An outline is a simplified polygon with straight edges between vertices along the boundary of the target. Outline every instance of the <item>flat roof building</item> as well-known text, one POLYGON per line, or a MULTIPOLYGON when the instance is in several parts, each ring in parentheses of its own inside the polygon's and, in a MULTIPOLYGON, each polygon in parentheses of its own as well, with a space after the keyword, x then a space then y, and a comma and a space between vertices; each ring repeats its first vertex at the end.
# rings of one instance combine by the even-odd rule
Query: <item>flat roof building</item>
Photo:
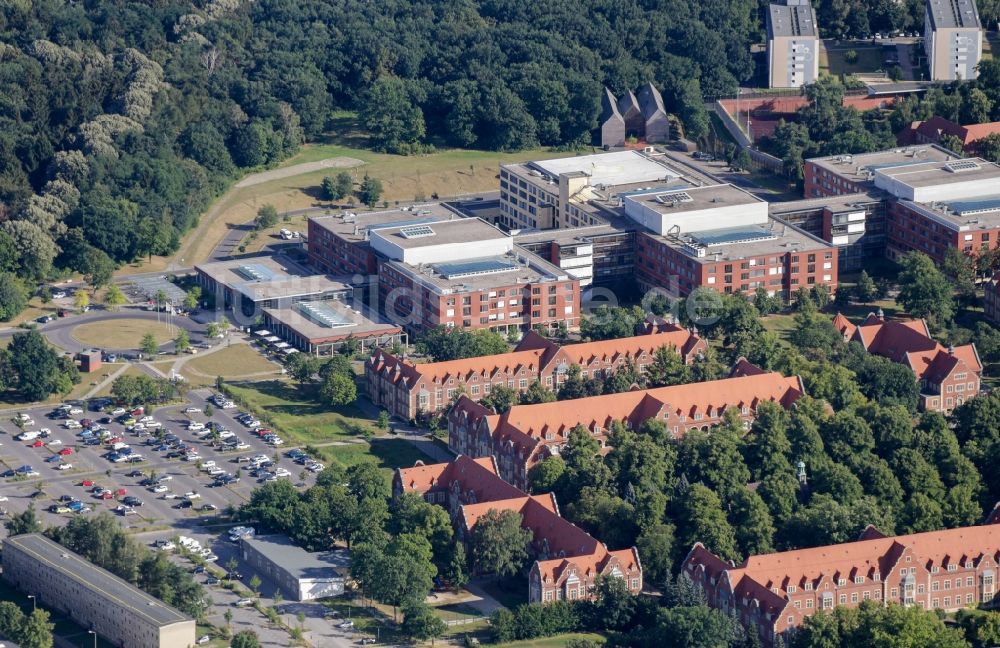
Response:
POLYGON ((901 147, 870 153, 837 155, 808 159, 803 164, 804 187, 804 198, 811 198, 859 193, 875 190, 875 172, 879 170, 927 163, 944 162, 959 160, 960 156, 942 147, 933 144, 927 145, 901 147))
POLYGON ((378 255, 370 243, 371 234, 380 228, 409 225, 418 225, 461 218, 460 216, 440 203, 430 203, 375 212, 344 212, 332 215, 308 218, 309 261, 311 265, 318 270, 333 274, 356 275, 373 278, 378 273, 378 255))
POLYGON ((976 79, 978 75, 977 66, 982 57, 982 28, 975 0, 927 0, 925 8, 924 48, 932 81, 947 81, 976 79))
POLYGON ((590 200, 602 200, 626 186, 637 188, 652 184, 662 186, 681 178, 683 174, 666 163, 662 157, 637 151, 630 150, 520 163, 500 165, 500 223, 513 230, 567 228, 603 224, 601 216, 586 207, 590 200))
POLYGON ((265 581, 274 584, 289 600, 306 601, 342 595, 349 564, 348 552, 344 551, 310 552, 294 544, 288 537, 281 535, 244 537, 241 542, 241 556, 244 562, 255 570, 265 581))
POLYGON ((205 291, 215 295, 216 304, 239 310, 248 315, 263 308, 280 308, 301 300, 349 299, 353 291, 347 277, 336 277, 320 274, 306 275, 296 266, 280 256, 255 256, 201 264, 194 266, 199 283, 205 291))
POLYGON ((502 331, 525 331, 540 326, 551 328, 561 324, 572 330, 578 327, 580 308, 579 281, 557 266, 530 252, 514 245, 513 238, 478 218, 467 218, 453 221, 415 226, 419 231, 406 228, 387 228, 372 234, 372 246, 385 260, 379 264, 379 299, 386 317, 412 331, 420 331, 439 326, 471 328, 489 328, 502 331))
POLYGON ((787 0, 786 4, 770 4, 766 16, 769 87, 776 88, 786 88, 799 87, 816 82, 819 77, 819 37, 815 11, 807 0, 787 0))
POLYGON ((358 341, 362 351, 373 346, 391 345, 396 342, 405 343, 406 335, 400 327, 385 320, 374 310, 356 301, 350 304, 337 300, 303 301, 281 308, 265 308, 263 314, 265 327, 288 342, 294 349, 318 355, 330 355, 350 339, 358 341))
POLYGON ((40 534, 27 534, 4 539, 2 552, 3 578, 25 593, 37 596, 41 603, 61 611, 83 627, 92 629, 115 645, 131 648, 190 648, 195 645, 196 635, 195 620, 40 534))

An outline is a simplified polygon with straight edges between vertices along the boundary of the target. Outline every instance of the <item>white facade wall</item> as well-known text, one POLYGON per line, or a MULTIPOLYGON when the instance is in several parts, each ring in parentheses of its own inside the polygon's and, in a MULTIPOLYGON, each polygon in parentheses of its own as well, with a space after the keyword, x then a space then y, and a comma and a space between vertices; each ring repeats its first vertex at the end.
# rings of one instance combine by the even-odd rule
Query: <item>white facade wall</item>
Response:
POLYGON ((627 196, 623 201, 626 214, 631 218, 656 234, 662 235, 679 230, 680 233, 705 231, 752 225, 766 225, 768 221, 768 206, 765 202, 728 205, 697 210, 682 210, 672 211, 672 207, 646 201, 639 202, 627 196))
POLYGON ((993 196, 1000 192, 1000 185, 997 178, 984 178, 962 181, 961 173, 953 174, 946 172, 941 172, 951 177, 942 178, 942 183, 918 187, 910 185, 903 181, 875 171, 875 186, 888 192, 900 199, 923 203, 973 198, 978 197, 993 196))
MULTIPOLYGON (((434 237, 420 239, 427 244, 412 248, 405 248, 392 241, 391 238, 383 236, 376 230, 371 233, 370 243, 373 249, 391 259, 412 265, 448 262, 479 258, 504 256, 514 250, 514 237, 505 236, 482 240, 477 240, 440 244, 430 244, 434 237)), ((433 228, 433 223, 429 226, 433 228)))

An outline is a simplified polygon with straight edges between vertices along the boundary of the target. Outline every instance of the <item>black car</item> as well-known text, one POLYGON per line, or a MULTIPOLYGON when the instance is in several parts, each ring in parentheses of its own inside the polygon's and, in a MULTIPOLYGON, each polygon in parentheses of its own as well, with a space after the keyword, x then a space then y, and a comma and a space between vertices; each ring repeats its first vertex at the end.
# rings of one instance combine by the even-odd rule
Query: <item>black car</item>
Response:
POLYGON ((130 472, 125 476, 132 477, 143 477, 144 475, 143 471, 138 470, 134 470, 130 472))
POLYGON ((193 573, 196 574, 205 573, 206 569, 203 565, 199 565, 194 568, 193 573))
POLYGON ((140 507, 143 505, 142 501, 138 498, 134 496, 127 496, 122 500, 125 505, 136 507, 140 507))
POLYGON ((74 500, 74 498, 70 495, 63 495, 59 497, 58 501, 61 502, 70 502, 74 500))
POLYGON ((192 502, 188 500, 183 500, 175 504, 173 508, 178 509, 186 509, 192 507, 192 502))

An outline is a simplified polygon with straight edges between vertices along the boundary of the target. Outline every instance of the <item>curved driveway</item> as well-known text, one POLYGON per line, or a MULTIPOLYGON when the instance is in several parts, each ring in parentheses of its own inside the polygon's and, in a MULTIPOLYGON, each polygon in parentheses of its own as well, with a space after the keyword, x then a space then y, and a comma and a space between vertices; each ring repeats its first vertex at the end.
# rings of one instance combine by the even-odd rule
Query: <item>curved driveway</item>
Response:
MULTIPOLYGON (((125 308, 115 312, 100 310, 93 310, 87 313, 60 318, 37 327, 49 342, 71 353, 79 352, 92 347, 79 342, 72 334, 73 330, 82 324, 125 319, 157 320, 164 321, 164 314, 138 309, 125 308)), ((174 316, 169 320, 172 325, 185 329, 191 334, 191 343, 203 342, 205 327, 187 317, 174 316)), ((101 350, 113 352, 137 351, 133 348, 114 347, 110 345, 101 350)), ((9 337, 23 329, 11 328, 0 331, 0 338, 9 337)), ((160 345, 161 350, 173 350, 173 341, 160 345)))

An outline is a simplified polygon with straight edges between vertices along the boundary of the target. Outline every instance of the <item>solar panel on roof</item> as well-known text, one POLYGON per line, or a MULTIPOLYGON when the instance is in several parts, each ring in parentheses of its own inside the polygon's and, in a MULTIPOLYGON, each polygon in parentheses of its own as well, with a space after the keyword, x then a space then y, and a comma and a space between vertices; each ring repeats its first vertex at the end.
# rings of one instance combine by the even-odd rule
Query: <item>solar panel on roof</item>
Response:
POLYGON ((507 272, 518 269, 517 264, 501 259, 487 259, 471 261, 440 263, 433 266, 436 271, 447 279, 451 279, 479 275, 507 272))
POLYGON ((417 225, 435 222, 440 219, 432 218, 423 218, 417 219, 383 222, 370 224, 366 227, 370 231, 381 229, 397 227, 417 225))
POLYGON ((354 322, 343 313, 334 308, 328 302, 299 302, 296 306, 300 313, 315 323, 328 328, 335 328, 355 325, 354 322))
POLYGON ((245 278, 252 281, 270 281, 282 275, 272 269, 261 264, 248 264, 237 267, 236 272, 245 278))
POLYGON ((963 216, 989 212, 1000 211, 1000 196, 995 196, 974 200, 953 201, 944 204, 950 209, 959 215, 963 216))
POLYGON ((656 200, 661 203, 666 204, 673 204, 693 202, 693 198, 685 191, 677 191, 668 193, 657 195, 656 200))
POLYGON ((416 226, 411 226, 400 228, 400 234, 407 239, 413 239, 434 236, 435 234, 433 229, 426 225, 420 225, 416 226))
POLYGON ((771 232, 763 228, 755 228, 751 229, 741 228, 736 229, 724 229, 701 232, 695 232, 688 234, 692 239, 705 246, 711 246, 750 242, 774 239, 777 237, 771 232))
POLYGON ((976 170, 981 168, 977 162, 973 160, 957 160, 959 161, 950 162, 945 164, 945 168, 953 173, 957 173, 965 171, 976 170))

